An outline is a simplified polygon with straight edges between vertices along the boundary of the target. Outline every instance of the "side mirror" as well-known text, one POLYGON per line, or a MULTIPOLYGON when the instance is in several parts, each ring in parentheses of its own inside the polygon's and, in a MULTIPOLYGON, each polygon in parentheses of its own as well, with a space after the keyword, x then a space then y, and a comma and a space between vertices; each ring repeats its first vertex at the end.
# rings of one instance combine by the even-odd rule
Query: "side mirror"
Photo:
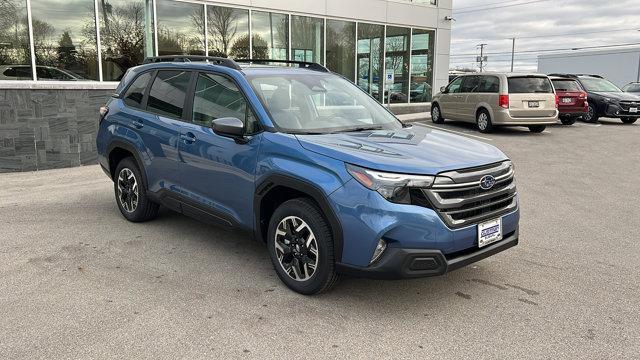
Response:
POLYGON ((443 86, 440 88, 440 92, 444 94, 448 93, 447 92, 447 90, 445 86, 443 86))
POLYGON ((244 123, 240 119, 233 117, 225 117, 223 118, 219 118, 212 121, 212 128, 215 133, 222 136, 237 138, 244 136, 244 123))

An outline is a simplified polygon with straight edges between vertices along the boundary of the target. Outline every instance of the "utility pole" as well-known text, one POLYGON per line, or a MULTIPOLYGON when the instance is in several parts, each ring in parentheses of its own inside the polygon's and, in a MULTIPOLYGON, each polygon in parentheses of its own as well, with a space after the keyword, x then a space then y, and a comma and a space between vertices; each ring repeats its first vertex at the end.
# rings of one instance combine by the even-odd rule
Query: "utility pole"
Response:
POLYGON ((484 66, 484 62, 486 61, 484 57, 484 48, 487 44, 485 43, 483 43, 476 46, 480 48, 480 55, 478 59, 477 58, 477 62, 479 62, 480 72, 483 72, 484 66))
POLYGON ((511 63, 511 72, 515 71, 514 70, 514 62, 515 46, 515 42, 516 38, 514 36, 512 39, 512 46, 511 63))

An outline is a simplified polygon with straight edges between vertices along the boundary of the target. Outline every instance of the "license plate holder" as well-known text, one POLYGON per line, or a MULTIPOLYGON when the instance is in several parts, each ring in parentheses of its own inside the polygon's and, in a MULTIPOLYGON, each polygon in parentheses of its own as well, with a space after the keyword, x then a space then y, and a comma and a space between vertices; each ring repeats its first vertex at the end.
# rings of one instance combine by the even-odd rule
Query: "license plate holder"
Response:
POLYGON ((572 99, 570 98, 563 98, 562 101, 562 103, 571 103, 572 101, 572 99))
POLYGON ((638 108, 636 107, 631 107, 629 110, 630 113, 638 113, 638 108))
POLYGON ((480 248, 488 245, 495 242, 502 240, 503 236, 502 225, 502 219, 500 218, 481 223, 477 225, 478 231, 478 247, 480 248))
POLYGON ((528 101, 528 107, 531 108, 539 108, 540 104, 539 101, 528 101))

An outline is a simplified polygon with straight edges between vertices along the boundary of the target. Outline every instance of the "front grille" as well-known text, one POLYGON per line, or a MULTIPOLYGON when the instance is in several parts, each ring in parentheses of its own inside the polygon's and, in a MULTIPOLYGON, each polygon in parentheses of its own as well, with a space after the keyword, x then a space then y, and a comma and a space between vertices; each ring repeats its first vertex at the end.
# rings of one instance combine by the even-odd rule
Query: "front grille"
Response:
POLYGON ((412 196, 412 200, 420 200, 415 205, 423 206, 427 199, 430 207, 437 211, 440 216, 450 228, 458 228, 478 223, 484 220, 493 219, 513 211, 517 208, 517 192, 512 165, 510 161, 500 163, 482 167, 446 172, 438 175, 436 183, 430 188, 421 190, 426 199, 421 199, 416 196, 412 196), (490 190, 485 190, 480 187, 480 179, 487 175, 492 175, 496 181, 494 186, 490 190))
POLYGON ((629 111, 629 109, 633 107, 638 108, 640 108, 640 102, 628 101, 620 101, 619 104, 623 111, 629 111))

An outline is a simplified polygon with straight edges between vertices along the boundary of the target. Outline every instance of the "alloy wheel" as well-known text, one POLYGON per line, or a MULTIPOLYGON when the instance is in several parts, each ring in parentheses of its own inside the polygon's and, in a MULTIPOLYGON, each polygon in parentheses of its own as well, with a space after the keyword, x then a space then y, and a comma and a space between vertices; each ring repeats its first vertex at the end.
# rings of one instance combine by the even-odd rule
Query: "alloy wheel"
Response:
POLYGON ((280 221, 276 229, 274 244, 277 258, 280 265, 287 275, 294 280, 299 281, 305 281, 311 278, 315 274, 318 264, 319 255, 318 250, 318 245, 314 233, 306 222, 300 218, 295 216, 289 216, 280 221))
POLYGON ((432 110, 432 120, 434 121, 438 121, 440 118, 440 111, 438 107, 436 105, 432 110))
POLYGON ((133 213, 137 208, 139 200, 138 185, 136 178, 133 172, 128 168, 124 168, 120 171, 117 182, 118 188, 118 199, 122 207, 125 211, 129 213, 133 213))
POLYGON ((480 130, 484 130, 487 128, 488 124, 488 117, 486 113, 483 112, 479 114, 478 119, 478 126, 480 130))

